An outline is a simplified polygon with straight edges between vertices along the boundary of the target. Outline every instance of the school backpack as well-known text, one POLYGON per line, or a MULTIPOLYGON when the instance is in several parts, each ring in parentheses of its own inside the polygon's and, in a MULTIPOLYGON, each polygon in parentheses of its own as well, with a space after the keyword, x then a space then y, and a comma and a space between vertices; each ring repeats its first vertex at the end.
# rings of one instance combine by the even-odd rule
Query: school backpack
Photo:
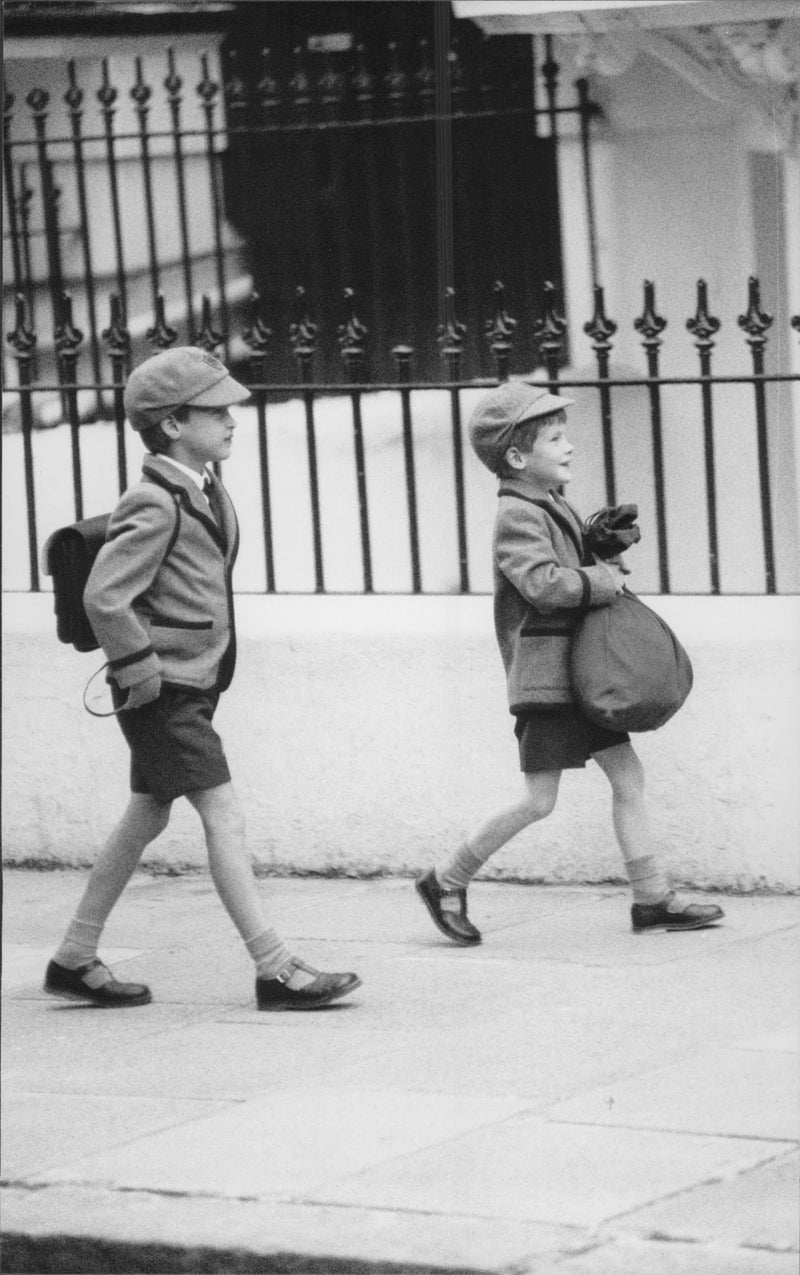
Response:
POLYGON ((666 622, 634 594, 625 589, 611 605, 593 608, 582 616, 574 635, 571 651, 571 672, 573 692, 583 713, 595 723, 613 730, 641 732, 657 729, 668 721, 684 703, 692 688, 693 672, 688 655, 666 622))
MULTIPOLYGON (((93 631, 84 607, 83 596, 90 573, 99 552, 105 542, 110 512, 76 522, 53 532, 44 545, 42 552, 42 570, 52 577, 57 636, 61 642, 72 645, 77 652, 85 653, 99 649, 100 645, 93 631)), ((173 492, 176 514, 175 528, 164 556, 164 561, 174 546, 180 528, 180 499, 173 492)))
POLYGON ((72 645, 79 652, 89 652, 100 648, 84 608, 83 596, 87 581, 95 560, 105 541, 110 514, 106 513, 77 522, 53 532, 46 542, 42 552, 42 565, 44 573, 52 577, 57 636, 61 642, 72 645))

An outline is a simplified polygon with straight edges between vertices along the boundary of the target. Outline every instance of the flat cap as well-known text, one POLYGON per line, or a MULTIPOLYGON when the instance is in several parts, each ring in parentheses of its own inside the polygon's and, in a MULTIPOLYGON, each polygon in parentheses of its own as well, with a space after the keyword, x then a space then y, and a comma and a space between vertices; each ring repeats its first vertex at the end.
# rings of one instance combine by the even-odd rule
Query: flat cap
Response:
POLYGON ((514 432, 523 422, 555 412, 572 404, 574 400, 552 394, 545 386, 519 381, 509 381, 501 384, 480 400, 468 424, 470 442, 479 459, 493 472, 497 471, 508 447, 512 445, 514 432))
POLYGON ((183 405, 203 407, 223 407, 242 402, 250 397, 250 391, 232 377, 225 366, 215 355, 193 346, 170 348, 150 357, 131 372, 124 391, 124 407, 132 428, 137 431, 145 430, 158 423, 173 409, 183 405))

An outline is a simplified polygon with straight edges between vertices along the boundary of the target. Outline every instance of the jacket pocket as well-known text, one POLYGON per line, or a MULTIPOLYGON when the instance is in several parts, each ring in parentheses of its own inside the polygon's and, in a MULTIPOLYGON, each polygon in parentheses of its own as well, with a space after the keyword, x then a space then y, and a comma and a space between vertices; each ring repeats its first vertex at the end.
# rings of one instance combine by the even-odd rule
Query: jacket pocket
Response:
POLYGON ((521 706, 531 706, 573 702, 569 659, 574 629, 566 627, 554 628, 546 632, 526 626, 520 633, 508 679, 509 704, 512 711, 521 706))
POLYGON ((152 627, 199 631, 206 630, 211 630, 213 626, 213 621, 209 620, 199 621, 192 621, 176 619, 165 617, 150 617, 150 623, 152 627))

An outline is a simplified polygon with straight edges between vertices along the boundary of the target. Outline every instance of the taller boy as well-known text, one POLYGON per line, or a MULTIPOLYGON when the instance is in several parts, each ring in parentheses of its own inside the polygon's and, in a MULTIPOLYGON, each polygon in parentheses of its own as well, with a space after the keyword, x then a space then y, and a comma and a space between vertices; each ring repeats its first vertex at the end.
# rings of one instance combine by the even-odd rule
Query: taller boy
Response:
POLYGON ((110 519, 107 538, 90 576, 84 598, 87 613, 107 659, 117 719, 131 751, 131 799, 94 867, 78 909, 45 975, 46 992, 114 1007, 143 1004, 152 999, 146 985, 118 982, 96 956, 103 926, 148 844, 166 828, 173 800, 185 795, 202 819, 213 884, 256 965, 256 998, 259 1009, 313 1009, 346 995, 361 984, 356 974, 321 973, 295 957, 265 920, 244 838, 244 823, 221 742, 211 722, 220 695, 231 684, 236 654, 231 575, 238 548, 238 528, 234 508, 221 482, 206 467, 230 456, 235 422, 228 408, 250 397, 216 357, 195 347, 179 347, 151 357, 132 372, 123 395, 128 419, 148 449, 141 480, 124 494, 110 519))
POLYGON ((454 852, 417 882, 417 889, 438 928, 464 947, 481 942, 481 934, 467 916, 466 889, 471 879, 494 852, 525 827, 547 816, 555 807, 562 769, 583 767, 591 756, 606 774, 612 788, 614 829, 633 890, 632 922, 634 930, 699 928, 716 922, 724 915, 717 905, 689 904, 674 895, 657 860, 644 803, 644 773, 627 735, 593 725, 576 706, 570 684, 569 657, 572 634, 583 609, 611 605, 623 587, 624 573, 619 564, 584 564, 581 520, 559 492, 570 480, 573 448, 566 434, 566 407, 572 403, 539 386, 509 381, 487 395, 479 403, 468 427, 476 455, 501 479, 494 537, 494 598, 496 634, 503 660, 525 786, 520 800, 488 817, 454 852))

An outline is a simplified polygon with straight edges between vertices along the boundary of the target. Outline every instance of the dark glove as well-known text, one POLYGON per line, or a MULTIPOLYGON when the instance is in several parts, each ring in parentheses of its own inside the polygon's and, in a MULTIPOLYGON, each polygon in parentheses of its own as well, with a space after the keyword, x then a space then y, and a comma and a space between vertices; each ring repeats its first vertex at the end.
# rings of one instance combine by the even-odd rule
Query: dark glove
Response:
POLYGON ((635 503, 602 508, 588 518, 583 526, 584 547, 587 553, 605 560, 613 558, 633 545, 639 542, 641 535, 636 519, 638 515, 638 507, 635 503))

